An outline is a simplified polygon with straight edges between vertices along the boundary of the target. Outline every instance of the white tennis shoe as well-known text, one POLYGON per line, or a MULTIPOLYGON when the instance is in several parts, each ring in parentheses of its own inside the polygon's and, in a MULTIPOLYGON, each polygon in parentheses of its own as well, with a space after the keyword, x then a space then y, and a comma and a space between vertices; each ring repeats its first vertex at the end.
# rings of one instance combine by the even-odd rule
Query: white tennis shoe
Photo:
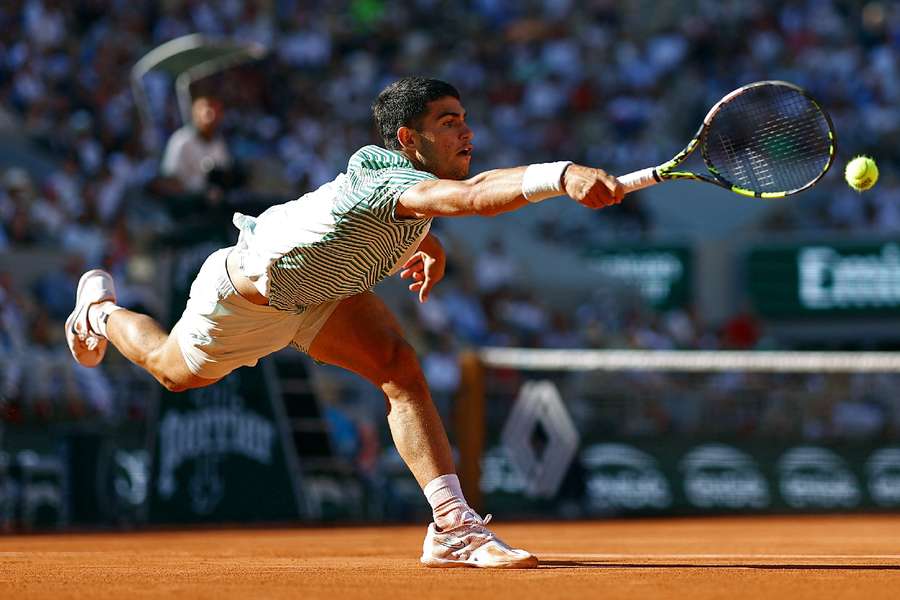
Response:
POLYGON ((87 367, 95 367, 103 360, 108 344, 108 340, 91 330, 88 319, 88 308, 93 304, 109 300, 116 303, 116 295, 114 283, 110 274, 100 269, 94 269, 83 274, 78 283, 75 308, 66 321, 65 326, 66 339, 71 352, 76 361, 80 364, 87 367))
POLYGON ((460 567, 501 568, 536 568, 539 560, 527 551, 510 547, 502 541, 490 530, 485 526, 491 521, 491 514, 483 519, 473 513, 467 512, 460 525, 439 531, 434 523, 430 523, 423 545, 421 563, 429 567, 445 568, 460 567))

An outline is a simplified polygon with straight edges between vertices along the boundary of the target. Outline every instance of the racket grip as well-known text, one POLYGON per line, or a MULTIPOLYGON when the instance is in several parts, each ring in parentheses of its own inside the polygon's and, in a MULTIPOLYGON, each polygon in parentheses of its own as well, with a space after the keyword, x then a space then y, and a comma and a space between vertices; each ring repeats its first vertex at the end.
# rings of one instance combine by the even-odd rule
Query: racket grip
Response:
POLYGON ((622 184, 626 194, 657 184, 659 181, 655 173, 655 167, 651 167, 629 173, 625 175, 617 177, 618 181, 622 184))

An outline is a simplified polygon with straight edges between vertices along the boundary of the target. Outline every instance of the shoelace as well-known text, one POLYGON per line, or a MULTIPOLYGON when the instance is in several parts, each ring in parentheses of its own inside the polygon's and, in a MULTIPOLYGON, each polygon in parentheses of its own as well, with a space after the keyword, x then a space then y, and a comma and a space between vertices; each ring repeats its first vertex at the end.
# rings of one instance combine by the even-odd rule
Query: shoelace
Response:
POLYGON ((83 342, 86 347, 89 351, 95 350, 99 344, 100 340, 97 336, 93 335, 83 327, 79 327, 79 322, 76 320, 72 327, 72 329, 78 339, 83 342))
POLYGON ((482 518, 476 515, 477 518, 469 521, 465 521, 458 527, 464 531, 463 535, 475 535, 483 538, 492 539, 496 537, 493 531, 486 528, 486 525, 492 520, 492 515, 488 514, 486 517, 482 518))
POLYGON ((482 518, 474 512, 466 511, 463 516, 466 519, 454 531, 456 539, 462 541, 466 544, 465 547, 454 550, 451 555, 458 558, 468 555, 477 548, 497 538, 496 534, 485 527, 492 520, 492 515, 489 514, 482 518))
POLYGON ((486 525, 492 520, 492 515, 488 514, 483 518, 473 511, 467 510, 462 513, 460 520, 460 524, 462 525, 474 523, 481 525, 486 525))

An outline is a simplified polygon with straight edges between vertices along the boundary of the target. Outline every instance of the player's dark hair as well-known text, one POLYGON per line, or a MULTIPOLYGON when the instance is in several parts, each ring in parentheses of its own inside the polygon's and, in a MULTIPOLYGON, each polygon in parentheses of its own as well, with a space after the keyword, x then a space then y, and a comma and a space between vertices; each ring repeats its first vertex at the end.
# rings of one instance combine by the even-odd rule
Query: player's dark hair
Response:
POLYGON ((401 146, 397 138, 397 132, 400 127, 418 128, 430 102, 448 96, 460 99, 459 93, 452 85, 439 80, 421 77, 405 77, 391 84, 380 93, 372 106, 373 117, 387 149, 400 150, 401 146))

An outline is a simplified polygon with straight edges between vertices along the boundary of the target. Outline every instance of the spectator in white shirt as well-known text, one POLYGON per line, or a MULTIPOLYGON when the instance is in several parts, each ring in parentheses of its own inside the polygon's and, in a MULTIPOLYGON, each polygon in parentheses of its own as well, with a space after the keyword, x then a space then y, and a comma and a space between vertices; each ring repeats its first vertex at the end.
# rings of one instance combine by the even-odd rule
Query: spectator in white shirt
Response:
POLYGON ((170 138, 164 152, 161 168, 162 175, 175 178, 186 192, 200 193, 206 190, 208 176, 215 169, 228 169, 231 164, 231 158, 224 139, 219 132, 223 111, 222 103, 218 100, 207 96, 200 96, 194 100, 192 107, 192 123, 175 131, 170 138))

